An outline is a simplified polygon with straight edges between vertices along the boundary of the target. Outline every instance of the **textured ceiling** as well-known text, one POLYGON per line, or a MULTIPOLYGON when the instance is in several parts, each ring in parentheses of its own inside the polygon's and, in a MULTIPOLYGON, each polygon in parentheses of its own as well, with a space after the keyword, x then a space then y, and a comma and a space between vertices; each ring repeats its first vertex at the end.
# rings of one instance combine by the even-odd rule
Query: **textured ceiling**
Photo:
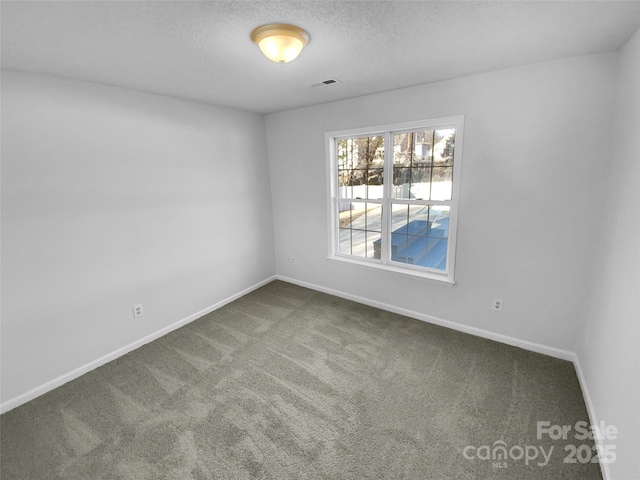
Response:
POLYGON ((554 2, 356 1, 68 1, 22 2, 1 1, 2 68, 65 76, 265 113, 336 100, 524 64, 619 49, 640 26, 640 1, 583 1, 554 2), (251 30, 262 23, 296 23, 308 32, 312 40, 296 61, 278 66, 264 58, 249 37, 251 30), (333 86, 312 88, 308 85, 333 76, 342 82, 333 86))

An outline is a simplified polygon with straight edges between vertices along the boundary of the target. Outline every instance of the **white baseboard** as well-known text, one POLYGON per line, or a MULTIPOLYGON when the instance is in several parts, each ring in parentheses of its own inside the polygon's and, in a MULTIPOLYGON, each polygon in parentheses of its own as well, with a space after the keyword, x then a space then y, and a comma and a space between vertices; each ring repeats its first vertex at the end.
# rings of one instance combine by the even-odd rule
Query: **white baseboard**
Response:
POLYGON ((276 279, 276 276, 272 276, 237 293, 157 331, 88 363, 0 404, 0 414, 13 409, 91 371, 130 352, 179 328, 255 290, 276 279))
MULTIPOLYGON (((595 411, 594 405, 593 405, 585 377, 582 369, 578 355, 574 354, 573 362, 575 367, 587 409, 587 412, 589 416, 589 425, 598 425, 598 418, 595 411)), ((611 480, 609 464, 603 461, 603 459, 599 457, 599 462, 601 469, 603 480, 611 480)), ((604 453, 604 439, 599 436, 596 436, 595 441, 597 446, 597 450, 604 453)))
POLYGON ((276 275, 277 279, 304 287, 350 300, 377 308, 448 328, 521 348, 538 353, 569 361, 573 361, 576 356, 573 352, 528 341, 519 339, 490 331, 446 320, 440 318, 377 301, 355 295, 350 294, 284 276, 276 275))

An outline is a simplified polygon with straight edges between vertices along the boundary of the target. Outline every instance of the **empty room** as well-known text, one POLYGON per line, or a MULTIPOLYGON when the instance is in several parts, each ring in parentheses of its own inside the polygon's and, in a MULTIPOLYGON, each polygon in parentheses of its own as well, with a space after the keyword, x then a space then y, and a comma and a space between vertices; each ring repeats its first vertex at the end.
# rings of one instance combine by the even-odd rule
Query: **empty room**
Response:
POLYGON ((640 480, 640 1, 7 1, 1 2, 1 170, 0 479, 513 479, 640 480))

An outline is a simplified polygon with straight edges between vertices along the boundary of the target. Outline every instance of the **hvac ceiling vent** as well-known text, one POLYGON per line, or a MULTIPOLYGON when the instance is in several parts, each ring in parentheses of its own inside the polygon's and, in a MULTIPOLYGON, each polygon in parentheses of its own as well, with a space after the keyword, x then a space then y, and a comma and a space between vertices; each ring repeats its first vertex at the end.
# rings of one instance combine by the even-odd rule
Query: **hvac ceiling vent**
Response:
POLYGON ((310 84, 310 87, 322 87, 332 85, 334 85, 338 83, 341 83, 340 80, 334 78, 330 78, 325 80, 318 82, 310 84))

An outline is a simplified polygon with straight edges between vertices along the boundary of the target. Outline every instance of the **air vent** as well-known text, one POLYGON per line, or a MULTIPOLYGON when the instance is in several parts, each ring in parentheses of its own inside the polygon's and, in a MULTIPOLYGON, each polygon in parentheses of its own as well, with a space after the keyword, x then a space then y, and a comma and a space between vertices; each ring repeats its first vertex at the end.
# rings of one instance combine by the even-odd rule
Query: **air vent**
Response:
POLYGON ((334 78, 330 78, 325 80, 318 82, 310 84, 311 87, 322 87, 332 85, 334 85, 338 83, 342 83, 338 80, 334 78))

